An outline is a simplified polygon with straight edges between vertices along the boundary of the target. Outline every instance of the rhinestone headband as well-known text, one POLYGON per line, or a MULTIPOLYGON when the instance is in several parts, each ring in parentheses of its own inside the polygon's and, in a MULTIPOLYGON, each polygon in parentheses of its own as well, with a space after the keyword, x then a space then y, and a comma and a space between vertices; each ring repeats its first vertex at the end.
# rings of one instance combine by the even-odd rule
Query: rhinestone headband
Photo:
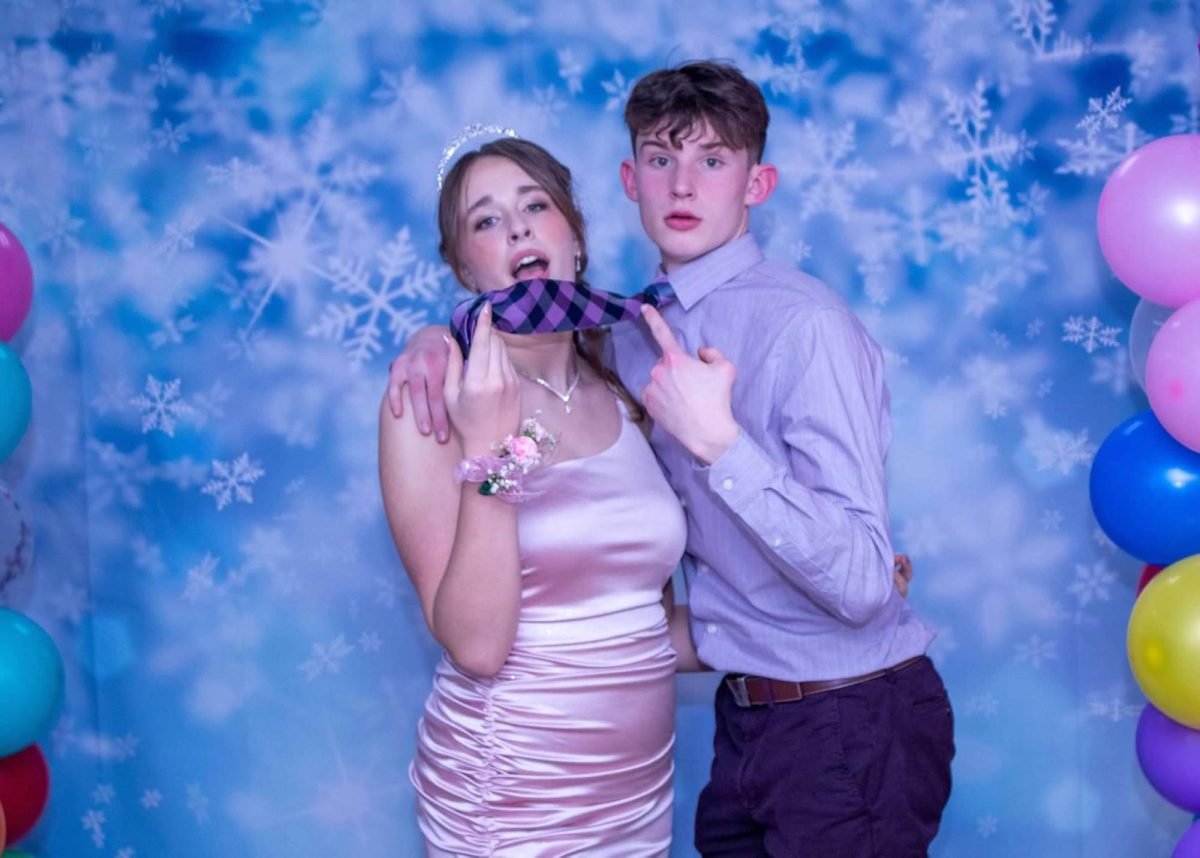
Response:
POLYGON ((517 139, 518 135, 514 129, 488 124, 475 123, 467 126, 457 135, 450 142, 443 151, 437 170, 437 186, 439 193, 444 183, 446 168, 458 149, 470 140, 476 137, 491 134, 517 139))

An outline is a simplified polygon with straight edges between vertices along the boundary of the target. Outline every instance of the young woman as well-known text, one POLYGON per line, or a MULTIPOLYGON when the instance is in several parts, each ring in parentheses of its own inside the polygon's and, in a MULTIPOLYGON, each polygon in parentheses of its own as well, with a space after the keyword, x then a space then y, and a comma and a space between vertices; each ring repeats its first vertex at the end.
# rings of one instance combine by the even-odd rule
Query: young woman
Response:
MULTIPOLYGON (((642 411, 579 333, 516 335, 495 331, 485 304, 466 358, 454 342, 443 392, 454 435, 446 445, 420 432, 410 412, 396 420, 384 402, 380 416, 381 481, 389 525, 433 636, 446 648, 421 723, 411 776, 418 795, 418 818, 430 855, 667 855, 671 834, 674 671, 697 666, 682 611, 672 607, 668 582, 686 544, 684 515, 639 427, 642 411)), ((448 173, 439 200, 440 252, 465 288, 479 294, 531 279, 583 280, 588 265, 583 217, 575 203, 569 171, 542 148, 525 140, 500 139, 463 156, 448 173)))

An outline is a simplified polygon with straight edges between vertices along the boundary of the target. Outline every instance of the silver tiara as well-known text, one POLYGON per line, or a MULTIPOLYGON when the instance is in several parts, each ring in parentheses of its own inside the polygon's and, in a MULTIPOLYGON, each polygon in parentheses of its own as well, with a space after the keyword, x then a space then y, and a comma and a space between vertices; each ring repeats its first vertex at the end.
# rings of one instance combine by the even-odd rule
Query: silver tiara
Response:
POLYGON ((444 183, 446 168, 458 149, 471 139, 488 134, 515 138, 519 136, 514 129, 488 124, 475 123, 467 126, 457 135, 450 142, 444 149, 437 170, 437 186, 439 193, 444 183))

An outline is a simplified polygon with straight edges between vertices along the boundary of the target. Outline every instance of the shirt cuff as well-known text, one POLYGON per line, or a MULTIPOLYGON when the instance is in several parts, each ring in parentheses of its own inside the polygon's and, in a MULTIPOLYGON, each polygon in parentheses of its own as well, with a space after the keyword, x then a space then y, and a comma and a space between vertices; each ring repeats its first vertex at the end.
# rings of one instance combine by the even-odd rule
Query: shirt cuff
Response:
POLYGON ((746 503, 761 492, 774 480, 777 466, 743 429, 729 448, 707 468, 708 485, 711 491, 723 500, 726 505, 735 509, 744 508, 746 503))

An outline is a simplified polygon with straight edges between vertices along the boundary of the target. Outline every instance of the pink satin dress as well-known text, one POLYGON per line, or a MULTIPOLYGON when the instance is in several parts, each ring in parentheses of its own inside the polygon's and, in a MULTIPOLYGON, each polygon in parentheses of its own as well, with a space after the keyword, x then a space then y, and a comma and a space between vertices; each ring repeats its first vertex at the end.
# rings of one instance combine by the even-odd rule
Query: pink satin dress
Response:
POLYGON ((417 753, 409 773, 418 795, 418 819, 430 856, 611 856, 625 858, 668 855, 672 823, 675 656, 668 639, 661 593, 685 547, 684 513, 638 427, 623 418, 617 442, 594 456, 546 464, 527 476, 527 489, 539 493, 519 507, 518 523, 523 589, 518 634, 506 664, 494 679, 468 675, 443 656, 418 731, 417 753))

